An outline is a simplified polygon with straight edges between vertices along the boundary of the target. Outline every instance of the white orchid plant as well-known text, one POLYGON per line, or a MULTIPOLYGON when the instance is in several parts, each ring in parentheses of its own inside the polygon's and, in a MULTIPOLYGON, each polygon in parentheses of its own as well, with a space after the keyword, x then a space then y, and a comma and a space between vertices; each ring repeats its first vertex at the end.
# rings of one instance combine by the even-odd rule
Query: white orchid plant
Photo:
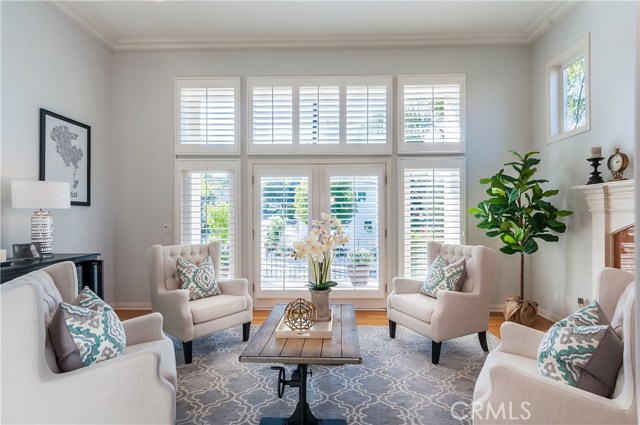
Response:
POLYGON ((292 256, 298 259, 308 258, 309 266, 313 274, 313 279, 309 284, 310 288, 316 290, 326 290, 337 285, 337 282, 331 280, 331 266, 335 249, 348 243, 350 237, 344 233, 344 229, 340 221, 337 217, 332 217, 326 213, 321 213, 321 220, 312 220, 312 229, 309 234, 303 241, 299 241, 294 244, 294 250, 292 256))

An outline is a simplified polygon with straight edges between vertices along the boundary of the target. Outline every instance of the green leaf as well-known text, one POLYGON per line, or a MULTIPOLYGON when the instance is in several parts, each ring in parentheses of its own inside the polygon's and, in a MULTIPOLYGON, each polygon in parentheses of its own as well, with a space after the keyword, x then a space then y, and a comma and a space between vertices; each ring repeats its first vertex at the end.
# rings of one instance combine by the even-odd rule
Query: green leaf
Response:
POLYGON ((481 184, 491 184, 493 180, 492 178, 483 178, 479 180, 480 185, 481 184))
POLYGON ((505 196, 505 191, 501 189, 496 187, 492 187, 491 189, 491 193, 495 195, 505 196))
POLYGON ((491 231, 486 233, 486 235, 490 237, 494 237, 499 236, 502 232, 495 230, 497 231, 491 231))
POLYGON ((548 242, 557 242, 559 239, 560 238, 556 235, 549 234, 547 233, 542 233, 544 234, 538 234, 533 236, 536 238, 538 238, 548 242))
POLYGON ((542 196, 545 197, 549 197, 557 195, 559 192, 559 190, 548 190, 544 192, 542 196))
POLYGON ((523 252, 526 254, 531 254, 535 253, 538 249, 538 245, 536 241, 533 239, 529 239, 524 245, 522 253, 523 252))
POLYGON ((501 240, 506 244, 517 244, 516 240, 510 235, 508 234, 504 234, 501 236, 501 240))
POLYGON ((501 248, 500 247, 500 251, 506 254, 511 255, 516 253, 520 251, 518 250, 513 248, 512 246, 508 245, 501 248))
POLYGON ((564 210, 559 210, 555 213, 560 217, 564 217, 572 215, 573 213, 572 211, 564 210))
POLYGON ((477 208, 470 208, 469 210, 468 208, 468 213, 471 214, 476 214, 483 213, 484 211, 483 209, 477 208))

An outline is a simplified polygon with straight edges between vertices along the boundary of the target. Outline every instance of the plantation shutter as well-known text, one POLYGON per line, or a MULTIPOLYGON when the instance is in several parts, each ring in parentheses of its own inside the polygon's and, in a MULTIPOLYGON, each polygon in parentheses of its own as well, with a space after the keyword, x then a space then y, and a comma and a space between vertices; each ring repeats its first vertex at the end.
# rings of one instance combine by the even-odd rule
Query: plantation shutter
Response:
POLYGON ((399 76, 400 98, 401 152, 417 152, 421 151, 442 152, 463 152, 464 98, 464 76, 399 76))
POLYGON ((338 85, 323 85, 321 86, 300 86, 299 91, 299 136, 300 144, 338 144, 340 139, 340 90, 338 85))
POLYGON ((401 236, 402 261, 401 265, 405 277, 419 278, 423 279, 427 273, 427 241, 433 241, 450 244, 461 244, 463 227, 462 218, 462 159, 442 159, 451 163, 442 166, 434 165, 436 160, 408 160, 402 161, 401 215, 402 221, 400 232, 401 236))
POLYGON ((362 143, 371 144, 387 144, 389 118, 388 113, 389 91, 389 87, 386 85, 375 84, 371 85, 363 84, 346 84, 346 143, 351 144, 358 144, 362 143))
POLYGON ((251 135, 253 144, 291 144, 293 141, 293 90, 292 86, 283 86, 275 85, 271 86, 261 85, 252 87, 251 98, 251 113, 252 131, 251 135))
POLYGON ((238 133, 239 111, 239 91, 240 83, 238 78, 224 78, 220 79, 176 79, 177 114, 176 121, 176 130, 177 152, 184 153, 219 152, 235 153, 239 152, 239 137, 238 133))
POLYGON ((236 170, 216 170, 198 169, 187 161, 182 161, 178 163, 180 180, 179 228, 180 244, 205 244, 215 240, 221 240, 221 276, 225 278, 235 278, 236 269, 238 220, 236 170))
POLYGON ((303 172, 298 175, 284 175, 276 173, 260 176, 259 181, 259 197, 260 201, 258 214, 260 261, 260 289, 304 289, 309 282, 307 261, 297 260, 292 257, 294 243, 306 237, 308 230, 309 203, 308 198, 309 176, 303 172))
POLYGON ((339 282, 341 288, 344 283, 355 288, 378 287, 379 265, 378 260, 379 256, 380 200, 380 174, 375 174, 365 171, 358 175, 354 173, 333 175, 329 178, 330 198, 330 215, 339 218, 350 239, 347 245, 338 249, 332 264, 332 278, 339 282), (365 262, 365 258, 370 260, 367 270, 362 273, 360 264, 365 262))

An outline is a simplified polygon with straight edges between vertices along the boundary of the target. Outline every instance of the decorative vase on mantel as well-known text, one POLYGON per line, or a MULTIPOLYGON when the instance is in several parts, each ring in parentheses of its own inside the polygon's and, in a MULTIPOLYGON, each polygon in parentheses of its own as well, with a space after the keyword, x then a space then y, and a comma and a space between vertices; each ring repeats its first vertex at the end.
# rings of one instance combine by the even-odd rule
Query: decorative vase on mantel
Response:
POLYGON ((331 291, 331 287, 323 290, 317 290, 310 288, 311 300, 316 309, 316 320, 319 322, 323 322, 331 320, 331 314, 329 306, 329 295, 331 291))

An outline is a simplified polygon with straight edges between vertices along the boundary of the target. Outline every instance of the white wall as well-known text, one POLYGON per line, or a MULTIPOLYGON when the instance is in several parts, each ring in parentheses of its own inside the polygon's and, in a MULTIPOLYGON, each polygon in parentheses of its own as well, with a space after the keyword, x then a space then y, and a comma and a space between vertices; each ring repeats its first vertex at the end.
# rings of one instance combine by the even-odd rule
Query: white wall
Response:
POLYGON ((1 174, 1 247, 10 251, 12 243, 24 243, 30 240, 30 210, 12 210, 10 199, 10 181, 16 179, 39 180, 39 108, 44 108, 89 125, 92 131, 91 150, 91 207, 75 206, 68 210, 53 210, 54 222, 54 251, 67 253, 100 252, 104 261, 105 293, 107 300, 113 299, 113 191, 111 134, 112 56, 110 51, 51 7, 41 2, 3 2, 1 6, 1 59, 2 63, 1 98, 2 105, 1 174))
MULTIPOLYGON (((495 173, 508 158, 508 149, 526 151, 530 145, 530 47, 476 47, 466 48, 388 49, 293 51, 264 51, 169 53, 118 53, 114 55, 113 92, 113 112, 115 229, 115 300, 118 306, 141 307, 149 303, 145 250, 153 244, 173 244, 173 235, 162 232, 162 223, 173 223, 174 199, 174 77, 241 76, 254 76, 340 75, 382 75, 448 73, 465 73, 467 88, 467 206, 474 206, 485 196, 477 180, 495 173)), ((500 269, 494 290, 493 302, 500 305, 508 295, 518 292, 518 259, 500 255, 500 269)), ((467 217, 467 243, 480 243, 498 248, 497 240, 486 238, 475 226, 475 218, 467 217)), ((249 259, 245 257, 243 275, 248 277, 249 259)), ((396 228, 392 221, 390 229, 396 228)))
MULTIPOLYGON (((586 184, 591 170, 586 160, 592 146, 602 146, 603 156, 607 157, 613 153, 613 147, 618 144, 631 158, 631 165, 625 174, 632 178, 637 157, 634 147, 634 127, 637 116, 634 100, 637 12, 637 2, 584 2, 535 44, 532 49, 532 149, 542 151, 541 176, 550 180, 546 187, 562 190, 554 201, 560 206, 574 211, 574 215, 568 218, 568 232, 555 244, 546 244, 534 255, 532 273, 533 298, 539 302, 542 309, 556 317, 562 317, 577 308, 577 297, 593 298, 591 268, 591 218, 583 194, 569 187, 586 184), (546 91, 545 70, 548 62, 587 32, 591 32, 591 130, 581 134, 547 145, 545 140, 546 118, 545 95, 546 91), (554 291, 558 291, 559 301, 555 300, 554 291), (572 303, 566 305, 567 295, 572 303)), ((606 181, 611 176, 604 164, 600 168, 606 181)))

